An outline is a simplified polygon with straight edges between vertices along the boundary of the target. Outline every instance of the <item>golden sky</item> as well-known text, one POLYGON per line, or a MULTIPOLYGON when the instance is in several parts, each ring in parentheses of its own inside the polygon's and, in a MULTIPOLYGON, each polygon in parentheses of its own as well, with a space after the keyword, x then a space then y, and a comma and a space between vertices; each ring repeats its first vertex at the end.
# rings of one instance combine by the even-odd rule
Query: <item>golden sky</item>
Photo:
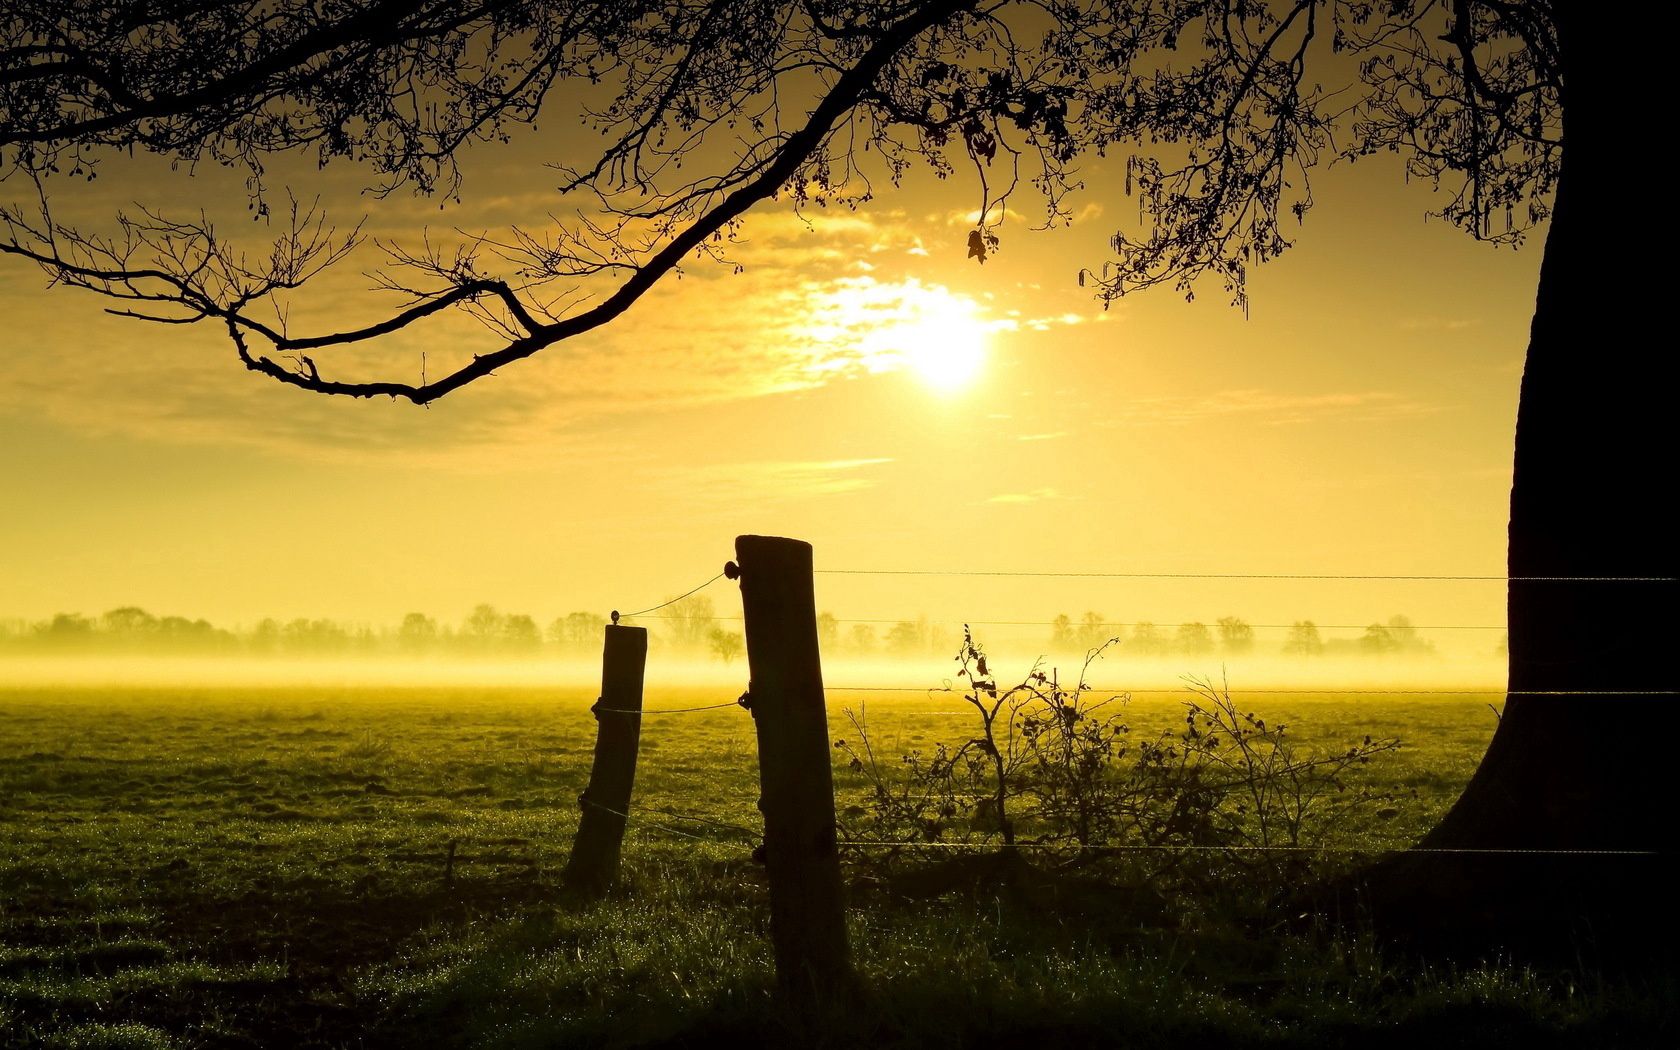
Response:
MULTIPOLYGON (((659 287, 609 329, 560 345, 426 408, 304 394, 245 372, 214 329, 160 327, 105 316, 95 295, 44 288, 40 273, 9 261, 0 267, 5 379, 0 385, 0 618, 101 611, 124 603, 231 623, 315 615, 385 624, 414 609, 455 622, 481 600, 538 617, 650 605, 717 573, 742 531, 807 538, 824 568, 1500 575, 1502 571, 1514 408, 1539 259, 1538 239, 1518 251, 1488 247, 1425 217, 1431 196, 1382 158, 1317 173, 1316 200, 1293 251, 1253 273, 1247 317, 1210 286, 1191 303, 1163 288, 1102 308, 1074 280, 1137 207, 1119 191, 1118 160, 1086 164, 1072 228, 1035 233, 1036 203, 1023 197, 1001 230, 1002 250, 981 267, 964 256, 976 186, 915 177, 861 211, 798 217, 777 201, 756 208, 732 253, 746 272, 700 263, 659 287)), ((818 604, 846 617, 1031 620, 1094 609, 1113 619, 1367 622, 1403 612, 1422 625, 1502 625, 1504 588, 1496 583, 1052 580, 822 576, 818 604)), ((290 181, 348 223, 368 209, 372 233, 411 240, 423 226, 492 229, 562 210, 538 138, 470 158, 462 204, 359 198, 354 168, 296 169, 290 181)), ((181 211, 209 205, 256 248, 263 230, 244 219, 238 181, 219 171, 190 176, 144 160, 110 160, 95 184, 64 188, 60 217, 97 217, 136 200, 181 211)), ((378 346, 322 355, 322 368, 418 377, 422 350, 434 362, 494 341, 464 318, 418 328, 378 346)), ((365 258, 303 290, 293 320, 347 325, 375 319, 391 301, 365 291, 365 258)))

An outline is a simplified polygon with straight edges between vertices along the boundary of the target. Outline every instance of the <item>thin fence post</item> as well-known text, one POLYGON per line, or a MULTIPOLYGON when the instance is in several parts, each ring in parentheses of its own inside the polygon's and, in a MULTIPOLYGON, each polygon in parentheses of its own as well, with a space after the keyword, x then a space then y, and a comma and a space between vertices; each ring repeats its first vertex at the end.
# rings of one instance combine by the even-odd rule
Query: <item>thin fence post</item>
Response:
POLYGON ((764 857, 769 881, 772 935, 779 988, 796 1006, 843 1004, 855 989, 850 963, 838 854, 829 738, 816 623, 812 547, 806 542, 778 537, 740 536, 736 542, 737 559, 750 675, 748 705, 755 722, 760 762, 761 796, 759 804, 764 816, 764 857))
POLYGON ((562 877, 567 889, 590 895, 600 895, 616 880, 633 787, 639 743, 647 646, 646 628, 616 625, 605 627, 601 695, 593 709, 597 722, 597 739, 588 786, 579 798, 580 819, 571 854, 562 877))

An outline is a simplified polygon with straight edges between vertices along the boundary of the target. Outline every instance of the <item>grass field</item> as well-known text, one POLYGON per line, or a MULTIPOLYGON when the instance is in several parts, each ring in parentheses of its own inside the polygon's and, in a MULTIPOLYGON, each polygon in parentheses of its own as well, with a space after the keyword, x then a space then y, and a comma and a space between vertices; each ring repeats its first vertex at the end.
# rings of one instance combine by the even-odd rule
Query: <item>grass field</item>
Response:
MULTIPOLYGON (((0 692, 0 1047, 63 1047, 700 1045, 715 1038, 772 1046, 795 1038, 771 1003, 767 889, 743 828, 757 827, 756 751, 751 716, 739 709, 646 717, 621 888, 598 904, 568 903, 557 890, 593 748, 592 693, 528 688, 16 689, 0 692)), ((1356 938, 1324 938, 1177 906, 1164 916, 1067 900, 1030 907, 959 895, 908 901, 879 882, 875 864, 849 864, 853 945, 870 1003, 826 1033, 834 1045, 1013 1045, 1027 1039, 1157 1046, 1656 1045, 1672 1023, 1673 978, 1532 972, 1499 963, 1442 971, 1386 958, 1356 938)), ((1406 796, 1389 818, 1339 829, 1337 844, 1380 847, 1407 843, 1446 808, 1473 769, 1496 723, 1485 696, 1263 696, 1245 704, 1313 742, 1395 735, 1405 746, 1368 767, 1371 783, 1406 796)), ((850 730, 842 709, 865 703, 875 745, 896 751, 958 737, 967 725, 953 696, 831 694, 834 733, 850 730)), ((1142 727, 1182 718, 1172 697, 1134 701, 1127 718, 1142 727)), ((649 709, 730 700, 714 691, 649 689, 649 709)), ((855 773, 836 768, 842 805, 864 787, 855 773)))

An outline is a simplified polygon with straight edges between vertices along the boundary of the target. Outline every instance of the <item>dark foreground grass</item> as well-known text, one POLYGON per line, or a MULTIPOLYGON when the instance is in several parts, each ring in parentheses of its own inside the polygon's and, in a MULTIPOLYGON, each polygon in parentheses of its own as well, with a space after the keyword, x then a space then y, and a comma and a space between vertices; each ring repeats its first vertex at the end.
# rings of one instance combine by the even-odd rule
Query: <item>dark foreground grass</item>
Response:
MULTIPOLYGON (((908 899, 884 882, 878 864, 852 863, 850 923, 865 1000, 810 1032, 773 1005, 765 877, 749 858, 757 788, 751 718, 737 710, 647 718, 623 885, 604 902, 569 903, 557 889, 594 738, 585 695, 527 690, 225 690, 0 692, 0 1047, 502 1047, 700 1045, 1014 1046, 1048 1042, 1156 1047, 1289 1046, 1671 1046, 1675 991, 1673 974, 1527 970, 1493 960, 1452 969, 1387 958, 1356 936, 1302 932, 1261 908, 1221 909, 1093 883, 1006 895, 960 894, 908 899)), ((1430 823, 1464 782, 1493 728, 1491 711, 1474 698, 1332 700, 1270 696, 1263 705, 1310 740, 1396 734, 1411 745, 1370 770, 1377 785, 1406 797, 1387 819, 1345 829, 1340 845, 1399 846, 1430 823)), ((895 749, 928 746, 962 731, 950 699, 874 700, 867 713, 876 742, 895 749)), ((1179 717, 1165 702, 1135 711, 1140 726, 1179 717)), ((653 692, 650 708, 718 698, 653 692)), ((860 792, 861 781, 839 769, 841 794, 860 792)))

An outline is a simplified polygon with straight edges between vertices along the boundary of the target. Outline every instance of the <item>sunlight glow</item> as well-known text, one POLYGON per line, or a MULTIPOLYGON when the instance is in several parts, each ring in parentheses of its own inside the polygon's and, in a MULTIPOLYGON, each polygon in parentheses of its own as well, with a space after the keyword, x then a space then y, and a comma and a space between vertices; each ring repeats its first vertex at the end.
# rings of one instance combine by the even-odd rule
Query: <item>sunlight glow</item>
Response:
POLYGON ((812 367, 820 371, 862 371, 870 374, 910 370, 937 394, 950 395, 962 390, 978 376, 986 359, 990 332, 1014 323, 987 320, 980 302, 939 285, 925 285, 913 278, 900 283, 886 283, 863 277, 847 279, 815 293, 803 335, 813 343, 819 357, 812 367))

